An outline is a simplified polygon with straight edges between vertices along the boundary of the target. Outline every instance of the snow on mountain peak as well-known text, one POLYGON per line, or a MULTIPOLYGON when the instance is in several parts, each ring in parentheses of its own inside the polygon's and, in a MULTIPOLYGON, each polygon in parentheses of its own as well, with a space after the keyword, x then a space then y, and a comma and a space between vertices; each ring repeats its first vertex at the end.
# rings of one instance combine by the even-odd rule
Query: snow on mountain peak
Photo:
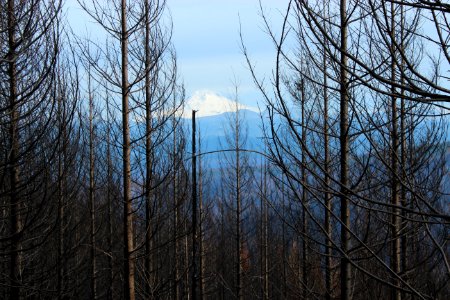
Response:
MULTIPOLYGON (((232 112, 236 110, 236 104, 234 101, 227 98, 219 95, 211 91, 205 90, 197 91, 187 100, 183 115, 184 118, 191 118, 191 110, 197 110, 196 117, 203 117, 217 115, 227 112, 232 112)), ((258 109, 255 107, 248 106, 238 103, 238 110, 245 109, 250 110, 258 113, 258 109)))

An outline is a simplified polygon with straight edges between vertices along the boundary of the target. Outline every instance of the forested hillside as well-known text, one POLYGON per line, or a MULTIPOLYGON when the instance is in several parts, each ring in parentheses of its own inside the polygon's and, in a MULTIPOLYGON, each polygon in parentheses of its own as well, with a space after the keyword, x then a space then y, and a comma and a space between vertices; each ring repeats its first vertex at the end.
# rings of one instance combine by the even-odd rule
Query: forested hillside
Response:
POLYGON ((236 33, 248 73, 258 93, 260 112, 241 104, 239 84, 235 83, 231 98, 233 104, 224 114, 194 117, 178 67, 177 53, 171 39, 177 28, 172 26, 169 0, 77 0, 77 9, 89 19, 83 35, 67 17, 72 6, 61 0, 0 0, 0 299, 448 299, 450 294, 450 193, 448 132, 450 51, 450 4, 441 0, 362 0, 287 0, 279 22, 271 19, 260 0, 259 10, 261 29, 273 46, 273 72, 261 75, 244 32, 236 33))

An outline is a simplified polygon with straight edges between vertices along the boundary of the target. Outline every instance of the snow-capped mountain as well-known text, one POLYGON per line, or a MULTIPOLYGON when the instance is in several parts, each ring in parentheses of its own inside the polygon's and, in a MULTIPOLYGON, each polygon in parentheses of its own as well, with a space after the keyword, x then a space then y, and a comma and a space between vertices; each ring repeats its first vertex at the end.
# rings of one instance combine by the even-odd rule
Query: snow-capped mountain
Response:
MULTIPOLYGON (((238 103, 228 98, 211 91, 204 90, 202 91, 197 91, 186 101, 182 117, 184 126, 190 136, 192 124, 191 125, 192 110, 197 110, 196 116, 197 136, 201 136, 201 150, 198 152, 205 152, 216 151, 233 148, 234 146, 228 144, 227 139, 234 140, 232 136, 233 120, 234 120, 236 111, 238 111, 241 122, 241 134, 246 140, 244 148, 251 150, 256 150, 261 151, 264 147, 263 136, 260 113, 258 108, 238 103)), ((219 166, 219 162, 223 159, 223 153, 219 154, 209 154, 204 157, 211 167, 215 168, 219 166)), ((255 154, 249 153, 248 155, 259 157, 255 154)))
POLYGON ((208 90, 201 91, 196 91, 186 102, 184 111, 183 116, 185 118, 191 118, 191 110, 197 110, 196 117, 202 117, 213 116, 228 112, 232 112, 236 110, 236 108, 240 110, 247 110, 255 112, 260 111, 255 107, 249 106, 239 103, 237 104, 232 100, 208 90))

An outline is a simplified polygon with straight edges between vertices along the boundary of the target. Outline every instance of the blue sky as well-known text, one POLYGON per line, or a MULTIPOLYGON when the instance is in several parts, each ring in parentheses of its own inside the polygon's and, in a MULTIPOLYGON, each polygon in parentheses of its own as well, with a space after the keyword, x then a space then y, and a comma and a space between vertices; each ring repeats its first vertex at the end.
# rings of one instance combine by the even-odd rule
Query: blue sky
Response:
MULTIPOLYGON (((239 30, 240 22, 246 46, 260 78, 265 77, 269 80, 275 57, 274 48, 264 30, 264 26, 260 13, 259 0, 167 0, 167 13, 171 15, 173 26, 173 34, 172 41, 177 53, 179 74, 185 85, 187 98, 199 93, 205 94, 205 91, 229 98, 233 98, 234 89, 233 82, 237 81, 239 89, 239 101, 245 105, 256 106, 256 102, 260 96, 253 82, 240 46, 239 30)), ((95 39, 102 39, 101 34, 95 30, 95 25, 89 18, 78 6, 75 0, 67 0, 66 4, 69 20, 77 34, 88 35, 95 39)), ((288 0, 262 0, 263 9, 270 19, 274 28, 281 28, 281 16, 288 4, 288 0)))
MULTIPOLYGON (((239 36, 239 22, 240 22, 246 45, 257 68, 258 73, 269 78, 274 60, 274 54, 273 47, 263 30, 263 23, 261 18, 258 0, 230 0, 226 1, 212 0, 168 0, 167 4, 172 16, 174 28, 173 42, 177 51, 180 73, 185 83, 188 97, 199 90, 209 90, 224 96, 231 97, 233 93, 233 82, 235 77, 239 85, 239 97, 241 102, 253 106, 259 95, 256 90, 247 67, 240 45, 239 36)), ((277 20, 289 1, 273 0, 263 0, 263 6, 275 24, 277 20)))

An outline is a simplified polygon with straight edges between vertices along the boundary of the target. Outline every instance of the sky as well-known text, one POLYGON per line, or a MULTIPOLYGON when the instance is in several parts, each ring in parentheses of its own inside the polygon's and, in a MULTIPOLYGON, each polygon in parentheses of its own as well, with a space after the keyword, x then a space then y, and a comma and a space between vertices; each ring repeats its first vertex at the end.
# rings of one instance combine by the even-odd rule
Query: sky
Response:
MULTIPOLYGON (((254 83, 242 52, 239 34, 241 28, 244 41, 253 64, 256 68, 258 77, 270 80, 275 58, 274 48, 269 38, 265 32, 258 0, 167 0, 167 12, 171 17, 173 25, 173 32, 172 41, 177 54, 177 61, 179 76, 185 86, 188 105, 187 109, 199 109, 199 107, 190 107, 189 103, 202 103, 209 106, 214 105, 214 101, 226 98, 235 100, 235 85, 238 89, 238 101, 249 108, 254 109, 258 106, 257 101, 261 98, 254 83)), ((94 24, 78 6, 75 0, 67 0, 66 4, 68 13, 69 21, 75 28, 75 33, 102 38, 97 35, 94 24)), ((263 9, 275 29, 281 27, 281 17, 288 4, 288 0, 261 0, 263 9)), ((216 105, 224 107, 224 102, 216 105)), ((209 107, 209 111, 215 111, 209 107)))
MULTIPOLYGON (((273 46, 264 30, 264 26, 260 13, 259 0, 230 0, 226 1, 212 0, 168 0, 167 4, 173 20, 173 42, 177 52, 180 74, 184 81, 188 98, 200 91, 209 91, 231 99, 234 99, 234 83, 237 83, 239 101, 246 105, 255 106, 259 95, 252 79, 241 48, 239 33, 241 27, 245 45, 260 77, 270 77, 275 57, 273 46)), ((280 19, 281 13, 286 7, 288 0, 262 0, 263 8, 275 23, 280 19)))

